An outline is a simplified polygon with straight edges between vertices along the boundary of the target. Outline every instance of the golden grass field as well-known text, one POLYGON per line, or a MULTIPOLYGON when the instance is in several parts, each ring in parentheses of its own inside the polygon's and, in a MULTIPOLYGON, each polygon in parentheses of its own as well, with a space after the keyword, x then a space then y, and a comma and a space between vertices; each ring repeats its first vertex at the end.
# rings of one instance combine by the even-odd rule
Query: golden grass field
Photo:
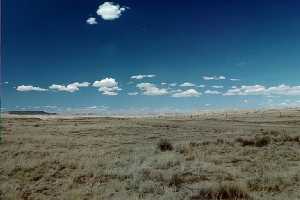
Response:
POLYGON ((0 146, 0 200, 18 200, 57 199, 61 200, 104 199, 149 199, 153 200, 216 199, 227 199, 300 200, 300 110, 285 110, 251 111, 207 113, 192 116, 127 118, 89 117, 66 118, 54 117, 41 119, 34 116, 21 117, 13 116, 5 116, 2 120, 2 142, 0 146))

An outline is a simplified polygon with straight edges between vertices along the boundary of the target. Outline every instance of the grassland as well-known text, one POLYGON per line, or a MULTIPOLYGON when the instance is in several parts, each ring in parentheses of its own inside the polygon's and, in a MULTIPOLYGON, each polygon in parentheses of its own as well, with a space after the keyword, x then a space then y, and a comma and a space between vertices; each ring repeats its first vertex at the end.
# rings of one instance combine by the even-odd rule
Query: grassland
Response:
POLYGON ((204 199, 228 199, 296 200, 300 199, 300 110, 278 110, 219 113, 206 113, 190 116, 167 117, 127 118, 87 117, 67 118, 51 117, 47 118, 6 116, 3 120, 2 127, 3 140, 0 146, 0 200, 10 200, 63 199, 67 200, 86 199, 159 199, 163 200, 204 199))

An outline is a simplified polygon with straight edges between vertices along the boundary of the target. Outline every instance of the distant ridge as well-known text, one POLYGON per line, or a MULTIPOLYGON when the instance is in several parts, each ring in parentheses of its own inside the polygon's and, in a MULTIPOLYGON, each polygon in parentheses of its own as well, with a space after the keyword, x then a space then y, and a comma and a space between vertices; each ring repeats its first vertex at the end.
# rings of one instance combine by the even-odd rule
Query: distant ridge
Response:
POLYGON ((56 113, 50 113, 43 111, 9 111, 6 113, 16 115, 56 115, 56 113))

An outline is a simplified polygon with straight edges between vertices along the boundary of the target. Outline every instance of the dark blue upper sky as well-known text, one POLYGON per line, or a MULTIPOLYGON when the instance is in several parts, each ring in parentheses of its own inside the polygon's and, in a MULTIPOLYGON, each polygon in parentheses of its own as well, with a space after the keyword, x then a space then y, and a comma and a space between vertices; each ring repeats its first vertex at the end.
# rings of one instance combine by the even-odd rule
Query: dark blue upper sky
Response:
POLYGON ((210 106, 219 108, 236 107, 255 107, 274 104, 293 104, 300 99, 300 35, 300 1, 290 0, 256 0, 242 1, 238 0, 180 1, 114 1, 114 6, 119 5, 125 9, 115 20, 106 20, 96 13, 99 5, 103 5, 105 1, 93 0, 8 0, 2 2, 2 106, 9 109, 39 106, 77 107, 106 106, 113 109, 166 109, 196 109, 210 106), (117 95, 107 95, 97 89, 105 86, 80 87, 78 91, 71 92, 48 88, 53 84, 66 85, 76 82, 93 82, 111 76, 118 84, 117 95), (16 91, 17 87, 22 85, 43 88, 48 91, 16 91), (227 79, 217 80, 204 80, 203 76, 223 76, 227 79), (129 77, 139 75, 155 74, 153 78, 133 79, 129 77), (206 87, 180 87, 183 82, 188 82, 206 87), (90 17, 95 17, 98 24, 90 25, 85 21, 90 17), (150 83, 155 85, 149 85, 137 87, 138 83, 150 83), (204 91, 217 91, 222 94, 210 94, 204 91), (127 95, 131 92, 138 92, 138 95, 127 95), (177 86, 169 86, 170 83, 177 83, 177 86), (240 79, 240 81, 233 81, 229 79, 240 79))

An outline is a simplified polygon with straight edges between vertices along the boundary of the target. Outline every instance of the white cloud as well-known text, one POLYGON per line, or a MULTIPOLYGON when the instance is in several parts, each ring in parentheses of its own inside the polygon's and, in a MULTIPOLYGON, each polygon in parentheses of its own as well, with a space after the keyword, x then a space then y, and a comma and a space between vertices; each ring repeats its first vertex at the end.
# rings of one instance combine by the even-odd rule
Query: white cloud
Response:
POLYGON ((99 6, 97 12, 96 11, 97 15, 98 15, 102 17, 102 19, 107 20, 114 20, 119 18, 125 10, 130 9, 127 7, 123 7, 119 5, 112 2, 105 2, 99 6))
POLYGON ((98 91, 102 92, 103 95, 113 96, 118 95, 118 91, 121 90, 118 86, 118 82, 115 79, 111 78, 106 78, 99 81, 95 81, 93 84, 94 87, 98 87, 98 91))
POLYGON ((230 89, 224 94, 225 96, 240 95, 257 95, 265 93, 266 89, 264 86, 260 85, 255 85, 251 86, 243 86, 231 89, 230 89))
POLYGON ((168 90, 164 88, 159 88, 155 85, 151 83, 138 83, 136 87, 140 89, 143 93, 144 95, 153 96, 159 96, 168 94, 168 90))
POLYGON ((203 93, 207 94, 216 95, 221 94, 221 92, 214 90, 207 90, 203 93))
POLYGON ((199 85, 196 87, 203 88, 206 86, 204 85, 199 85))
POLYGON ((194 84, 189 82, 185 82, 180 85, 182 87, 193 87, 196 85, 194 84))
POLYGON ((189 89, 181 92, 175 93, 171 96, 174 97, 178 98, 185 97, 197 97, 201 95, 202 94, 194 89, 189 89))
POLYGON ((96 18, 92 17, 91 17, 87 19, 86 22, 88 24, 93 25, 98 24, 98 21, 97 23, 96 18))
POLYGON ((84 107, 87 109, 97 109, 97 106, 90 106, 88 107, 84 107))
POLYGON ((236 79, 232 78, 229 80, 234 81, 240 81, 240 79, 236 79))
POLYGON ((128 95, 130 96, 134 96, 138 95, 138 92, 129 92, 128 95))
POLYGON ((212 88, 219 89, 221 89, 225 87, 220 85, 219 85, 216 85, 212 86, 212 88))
POLYGON ((20 85, 22 86, 17 86, 16 90, 21 92, 36 91, 47 91, 47 89, 42 88, 33 86, 31 85, 20 85))
POLYGON ((300 95, 300 86, 290 86, 282 84, 282 85, 277 86, 267 87, 261 85, 243 86, 230 89, 224 94, 225 96, 240 95, 289 95, 291 96, 296 95, 294 96, 300 95))
POLYGON ((49 89, 60 91, 69 92, 73 93, 74 92, 79 91, 79 88, 82 87, 87 87, 91 84, 89 82, 85 82, 79 83, 80 82, 75 82, 73 83, 66 85, 68 86, 63 85, 53 84, 50 86, 49 85, 49 89))
POLYGON ((205 80, 224 80, 227 78, 224 76, 214 76, 212 77, 206 76, 201 77, 205 80))
POLYGON ((71 84, 69 85, 71 85, 79 87, 87 87, 91 84, 89 82, 85 82, 79 83, 80 82, 75 82, 71 84))
POLYGON ((282 84, 283 85, 280 85, 276 87, 269 87, 267 90, 267 91, 269 94, 282 95, 300 95, 300 86, 290 86, 282 84))
POLYGON ((161 85, 167 85, 167 83, 166 82, 162 82, 161 85))
POLYGON ((8 85, 10 83, 6 81, 6 82, 1 83, 0 81, 0 85, 8 85))
POLYGON ((135 75, 130 77, 131 79, 135 79, 140 80, 146 78, 152 78, 156 76, 157 75, 151 74, 147 75, 135 75))
POLYGON ((169 86, 174 87, 178 84, 176 83, 170 83, 169 86))

